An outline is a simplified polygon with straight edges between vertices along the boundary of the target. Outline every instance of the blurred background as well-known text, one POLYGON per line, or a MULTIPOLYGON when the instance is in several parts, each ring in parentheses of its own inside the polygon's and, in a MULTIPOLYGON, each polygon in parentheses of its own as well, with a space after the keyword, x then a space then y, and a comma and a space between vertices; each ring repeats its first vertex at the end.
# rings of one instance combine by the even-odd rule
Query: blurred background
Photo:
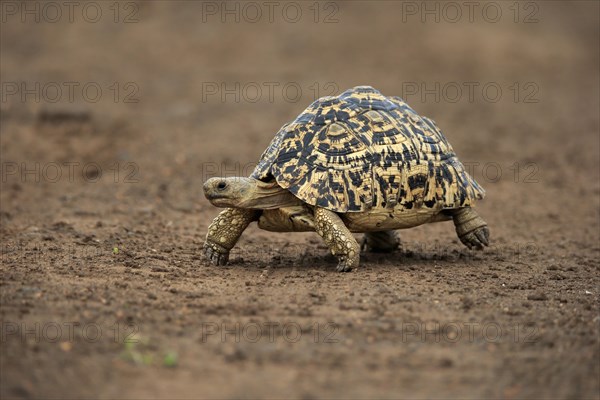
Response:
MULTIPOLYGON (((597 17, 594 3, 479 3, 469 6, 459 3, 382 2, 316 3, 173 2, 153 1, 114 3, 82 3, 72 8, 59 4, 6 2, 3 6, 2 42, 3 120, 3 153, 5 161, 80 161, 136 163, 145 191, 160 186, 155 177, 164 176, 170 185, 188 185, 185 194, 192 203, 200 197, 198 170, 211 174, 203 163, 245 164, 255 162, 276 131, 318 97, 335 94, 355 85, 370 84, 388 95, 400 95, 418 111, 437 120, 460 153, 473 162, 497 161, 505 168, 515 162, 560 163, 572 159, 591 170, 596 154, 581 151, 582 135, 594 145, 597 102, 597 17), (53 113, 74 114, 84 119, 86 127, 75 136, 51 123, 53 113), (591 118, 582 130, 571 125, 585 117, 591 118), (25 121, 40 122, 33 130, 25 121), (552 135, 563 145, 558 152, 552 135)), ((545 178, 564 183, 566 169, 556 168, 545 178)))
POLYGON ((2 1, 0 32, 1 228, 2 246, 2 397, 346 397, 598 397, 598 255, 600 190, 599 175, 599 2, 427 2, 397 1, 273 2, 211 1, 78 2, 2 1), (277 130, 320 96, 337 94, 356 85, 372 85, 384 94, 402 96, 416 111, 435 120, 473 175, 488 192, 479 209, 491 227, 495 247, 481 256, 463 252, 449 224, 425 226, 403 233, 403 253, 396 258, 365 257, 366 268, 346 276, 331 274, 334 262, 313 234, 279 235, 248 228, 228 269, 209 268, 199 256, 207 226, 218 212, 202 197, 201 182, 214 175, 248 175, 277 130), (337 345, 201 342, 205 323, 291 320, 307 327, 332 321, 340 328, 337 345), (469 342, 437 346, 417 340, 409 345, 402 340, 402 322, 493 321, 503 328, 536 326, 536 341, 469 342), (48 339, 47 332, 23 336, 26 327, 73 320, 104 327, 103 340, 48 339), (135 326, 142 341, 137 346, 110 339, 115 326, 135 326))

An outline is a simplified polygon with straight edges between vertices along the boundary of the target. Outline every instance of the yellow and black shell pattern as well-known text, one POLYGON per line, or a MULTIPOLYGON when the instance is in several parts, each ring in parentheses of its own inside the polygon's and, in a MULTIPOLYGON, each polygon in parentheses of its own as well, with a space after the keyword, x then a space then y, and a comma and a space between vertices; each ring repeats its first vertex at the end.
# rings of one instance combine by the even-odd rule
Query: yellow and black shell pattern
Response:
POLYGON ((282 127, 262 156, 251 177, 265 181, 275 179, 278 184, 306 203, 340 213, 369 211, 374 208, 416 210, 420 208, 445 209, 469 206, 477 199, 482 199, 485 193, 482 187, 468 174, 444 136, 432 120, 419 115, 399 97, 386 97, 372 87, 358 86, 336 97, 328 96, 315 101, 293 121, 282 127))

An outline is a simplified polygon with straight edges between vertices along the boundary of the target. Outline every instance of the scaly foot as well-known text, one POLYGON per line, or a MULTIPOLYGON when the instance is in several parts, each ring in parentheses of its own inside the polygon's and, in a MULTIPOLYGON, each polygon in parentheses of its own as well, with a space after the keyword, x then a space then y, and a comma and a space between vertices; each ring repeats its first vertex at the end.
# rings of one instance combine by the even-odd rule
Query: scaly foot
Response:
POLYGON ((217 244, 207 241, 204 243, 203 252, 205 257, 212 265, 219 266, 223 266, 227 264, 229 256, 229 250, 217 244))
POLYGON ((471 248, 475 248, 480 250, 489 245, 489 239, 490 233, 486 222, 479 216, 475 210, 469 207, 465 207, 457 210, 452 214, 457 234, 462 243, 471 248))
POLYGON ((334 212, 321 208, 316 208, 314 212, 317 233, 322 237, 333 255, 337 256, 339 262, 335 270, 341 272, 349 272, 354 268, 358 267, 360 258, 360 247, 352 235, 339 216, 334 212))
POLYGON ((209 262, 214 265, 227 265, 230 250, 235 246, 235 245, 242 233, 251 222, 257 219, 260 214, 258 210, 245 209, 227 208, 218 215, 209 226, 203 249, 204 255, 209 262))

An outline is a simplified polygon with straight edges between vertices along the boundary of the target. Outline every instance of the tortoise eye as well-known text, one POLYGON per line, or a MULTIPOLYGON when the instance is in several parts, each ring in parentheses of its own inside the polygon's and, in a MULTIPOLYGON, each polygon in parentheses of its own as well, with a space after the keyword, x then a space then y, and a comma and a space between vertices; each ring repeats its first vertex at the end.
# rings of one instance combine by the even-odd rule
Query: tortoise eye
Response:
POLYGON ((222 190, 226 188, 226 183, 225 181, 221 181, 217 184, 217 188, 218 190, 222 190))

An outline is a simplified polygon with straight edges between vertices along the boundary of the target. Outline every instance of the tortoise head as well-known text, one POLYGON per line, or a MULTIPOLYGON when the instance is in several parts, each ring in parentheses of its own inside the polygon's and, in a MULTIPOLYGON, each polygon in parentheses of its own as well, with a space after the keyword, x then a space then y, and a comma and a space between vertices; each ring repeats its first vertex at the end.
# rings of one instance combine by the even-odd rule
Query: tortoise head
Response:
POLYGON ((287 190, 278 185, 276 181, 266 182, 251 178, 239 177, 217 178, 208 179, 203 186, 205 196, 215 207, 224 207, 258 209, 274 209, 282 207, 301 204, 301 202, 287 190))

